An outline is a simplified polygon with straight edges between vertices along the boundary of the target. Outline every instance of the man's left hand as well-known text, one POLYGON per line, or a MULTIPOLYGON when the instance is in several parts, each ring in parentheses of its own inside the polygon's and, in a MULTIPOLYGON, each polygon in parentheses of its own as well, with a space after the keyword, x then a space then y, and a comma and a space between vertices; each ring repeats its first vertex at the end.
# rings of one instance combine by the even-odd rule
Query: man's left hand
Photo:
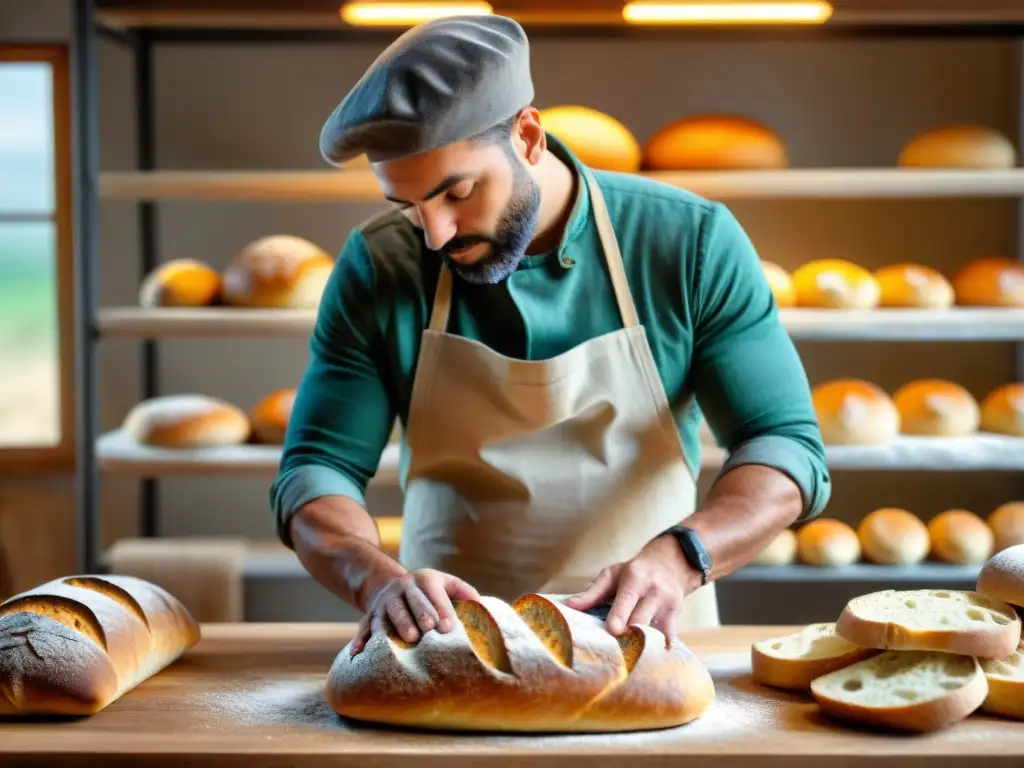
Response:
POLYGON ((633 559, 604 568, 588 588, 564 601, 567 606, 584 611, 613 596, 614 600, 606 621, 609 632, 614 635, 620 635, 628 625, 648 625, 661 631, 672 641, 676 637, 679 613, 683 599, 701 584, 700 574, 690 566, 674 538, 664 535, 654 539, 633 559))

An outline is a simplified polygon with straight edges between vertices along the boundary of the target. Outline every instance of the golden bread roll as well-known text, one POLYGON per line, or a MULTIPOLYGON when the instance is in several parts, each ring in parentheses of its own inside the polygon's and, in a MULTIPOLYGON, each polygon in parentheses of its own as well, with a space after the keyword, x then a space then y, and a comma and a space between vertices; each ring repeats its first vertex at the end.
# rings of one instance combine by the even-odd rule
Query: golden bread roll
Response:
POLYGON ((668 646, 664 634, 648 626, 633 625, 619 638, 609 633, 601 619, 570 608, 545 596, 528 593, 511 604, 486 595, 478 601, 456 601, 456 625, 449 633, 428 630, 412 645, 397 636, 388 621, 386 630, 373 633, 363 651, 353 658, 347 646, 338 654, 327 675, 325 701, 337 714, 357 720, 431 729, 582 732, 642 730, 682 725, 700 717, 712 704, 716 693, 711 675, 701 661, 677 638, 668 646))
POLYGON ((842 521, 828 518, 818 518, 801 527, 797 534, 797 553, 800 561, 808 565, 829 567, 847 565, 857 562, 861 556, 860 542, 854 529, 842 521))
POLYGON ((863 648, 835 635, 835 623, 820 623, 806 626, 795 632, 755 642, 751 648, 751 660, 752 678, 760 684, 786 690, 809 691, 811 683, 814 679, 880 653, 877 649, 863 648))
POLYGON ((928 556, 930 549, 930 538, 926 524, 907 510, 889 507, 875 510, 864 517, 858 526, 857 533, 865 559, 877 564, 892 565, 914 564, 922 561, 928 556))
POLYGON ((870 271, 849 261, 840 259, 819 259, 803 264, 793 272, 792 278, 796 293, 798 306, 809 308, 834 309, 874 309, 880 301, 881 290, 878 282, 870 271))
POLYGON ((1024 544, 1024 502, 1016 501, 1003 504, 994 510, 987 518, 987 522, 994 534, 994 550, 997 552, 1012 546, 1024 544))
POLYGON ((302 238, 289 235, 275 235, 262 238, 250 243, 238 252, 223 274, 223 296, 226 303, 235 306, 253 308, 317 308, 326 283, 334 267, 334 260, 316 245, 302 238))
POLYGON ((178 599, 156 584, 131 576, 81 575, 56 579, 14 596, 0 604, 0 684, 0 716, 93 715, 172 663, 200 640, 200 626, 178 599))
POLYGON ((953 275, 952 282, 956 297, 956 303, 963 306, 1019 308, 1024 307, 1024 264, 1009 258, 996 256, 976 258, 966 263, 953 275))
POLYGON ((209 266, 195 259, 184 258, 168 261, 150 272, 142 282, 139 293, 140 306, 146 308, 169 307, 197 307, 213 305, 219 303, 221 288, 221 276, 209 266))
POLYGON ((1011 605, 1024 608, 1024 545, 1016 545, 997 552, 986 561, 980 570, 976 586, 978 592, 1005 602, 1011 605))
POLYGON ((987 432, 1024 437, 1024 383, 1010 383, 1001 386, 989 393, 983 400, 981 404, 981 429, 987 432))
POLYGON ((997 130, 985 126, 968 124, 956 124, 929 129, 911 138, 900 151, 897 165, 908 168, 949 168, 991 170, 1010 169, 1016 165, 1016 152, 1012 143, 997 130))
POLYGON ((970 435, 976 432, 980 424, 980 406, 973 396, 963 387, 952 382, 938 379, 920 379, 909 382, 895 392, 892 399, 900 415, 901 433, 909 435, 956 437, 970 435))
POLYGON ((898 437, 900 430, 900 416, 895 404, 886 392, 873 383, 853 378, 841 378, 824 383, 814 388, 812 396, 824 443, 828 445, 866 445, 890 443, 898 437))
POLYGON ((946 277, 936 270, 922 265, 901 263, 887 266, 875 271, 874 276, 880 286, 880 295, 879 306, 889 308, 947 309, 955 303, 955 296, 952 284, 946 277))
POLYGON ((242 444, 250 437, 251 425, 245 412, 224 400, 197 394, 163 396, 147 399, 133 406, 124 419, 123 430, 135 442, 143 445, 181 449, 242 444))
POLYGON ((787 528, 782 530, 757 556, 754 560, 754 564, 778 566, 791 564, 795 559, 797 551, 797 537, 793 530, 787 528))
POLYGON ((761 260, 762 268, 779 308, 790 308, 796 306, 797 302, 796 290, 792 279, 788 272, 774 262, 761 260))
POLYGON ((730 115, 697 115, 676 120, 659 128, 645 144, 643 151, 643 165, 645 169, 655 171, 692 170, 760 170, 786 168, 789 163, 787 150, 779 135, 760 123, 746 117, 730 115))
POLYGON ((561 105, 539 110, 540 123, 545 131, 554 135, 572 151, 583 164, 596 169, 630 173, 639 172, 641 160, 641 148, 633 133, 620 121, 609 115, 589 107, 578 105, 561 105))
POLYGON ((257 441, 261 443, 278 445, 283 444, 297 389, 293 388, 284 388, 268 394, 253 406, 249 415, 253 433, 257 441))
POLYGON ((980 709, 986 713, 1016 720, 1024 720, 1024 640, 1014 653, 1000 660, 985 660, 981 662, 982 669, 987 679, 988 691, 986 698, 980 709))
POLYGON ((960 509, 949 509, 937 515, 929 521, 928 528, 931 544, 931 557, 936 560, 953 564, 982 564, 992 555, 994 547, 994 537, 993 532, 981 517, 969 511, 960 509))

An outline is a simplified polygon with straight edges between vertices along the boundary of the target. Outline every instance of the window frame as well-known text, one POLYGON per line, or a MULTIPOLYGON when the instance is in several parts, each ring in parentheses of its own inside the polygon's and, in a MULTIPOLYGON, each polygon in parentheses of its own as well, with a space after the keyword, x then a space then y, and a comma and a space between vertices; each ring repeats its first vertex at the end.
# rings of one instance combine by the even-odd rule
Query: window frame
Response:
POLYGON ((55 446, 14 448, 0 446, 0 476, 74 471, 76 461, 75 325, 73 209, 71 150, 71 115, 69 47, 61 44, 28 44, 0 42, 0 63, 45 63, 51 66, 52 76, 54 207, 51 223, 54 234, 59 343, 60 440, 55 446))

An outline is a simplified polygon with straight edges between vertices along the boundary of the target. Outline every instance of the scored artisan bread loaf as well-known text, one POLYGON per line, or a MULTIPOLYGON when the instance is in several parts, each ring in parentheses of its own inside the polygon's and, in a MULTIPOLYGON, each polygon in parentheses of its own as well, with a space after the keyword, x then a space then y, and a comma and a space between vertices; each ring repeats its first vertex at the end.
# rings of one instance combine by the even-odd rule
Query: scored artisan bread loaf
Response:
POLYGON ((128 437, 139 444, 159 447, 181 449, 241 444, 247 440, 251 432, 251 425, 247 414, 236 406, 218 398, 197 394, 181 394, 155 397, 142 401, 131 408, 123 422, 123 430, 128 437))
POLYGON ((362 651, 353 657, 347 647, 338 654, 329 672, 325 688, 326 703, 338 714, 358 720, 425 728, 462 730, 580 732, 640 730, 681 725, 699 717, 711 706, 716 692, 709 671, 678 639, 669 645, 661 632, 646 626, 631 626, 619 638, 609 633, 600 619, 570 608, 546 595, 527 594, 510 604, 488 595, 477 601, 458 601, 455 628, 447 633, 426 631, 414 645, 405 642, 390 629, 373 634, 362 651))
POLYGON ((788 635, 756 641, 751 649, 752 678, 761 684, 783 689, 808 691, 814 679, 879 653, 878 649, 864 648, 835 635, 835 623, 821 623, 809 625, 788 635))
POLYGON ((981 666, 988 684, 988 693, 980 708, 987 713, 1024 721, 1024 642, 1022 642, 1015 652, 1001 660, 981 660, 981 666))
POLYGON ((200 627, 185 607, 171 593, 152 583, 135 577, 82 575, 57 579, 12 597, 0 605, 0 715, 89 715, 99 711, 176 660, 200 640, 200 627))
POLYGON ((1013 606, 1024 607, 1024 544, 1012 546, 997 552, 988 559, 980 569, 976 584, 976 592, 991 597, 1013 606))
POLYGON ((949 590, 919 589, 915 590, 883 590, 853 598, 848 602, 836 623, 836 634, 857 645, 885 650, 910 651, 932 651, 993 659, 1004 658, 1014 651, 1021 639, 1021 620, 1012 607, 1002 600, 976 592, 949 590))
POLYGON ((248 244, 237 253, 224 271, 222 292, 225 303, 239 307, 254 308, 315 309, 319 305, 323 291, 334 267, 334 259, 318 246, 303 238, 290 235, 273 235, 258 239, 248 244))

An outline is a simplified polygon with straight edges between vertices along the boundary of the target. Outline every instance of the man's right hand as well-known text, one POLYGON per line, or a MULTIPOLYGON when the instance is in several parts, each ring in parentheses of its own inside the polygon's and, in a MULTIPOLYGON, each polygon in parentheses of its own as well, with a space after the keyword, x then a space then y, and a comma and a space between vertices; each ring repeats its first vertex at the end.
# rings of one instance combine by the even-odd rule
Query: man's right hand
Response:
POLYGON ((471 585, 452 575, 432 569, 422 569, 404 573, 385 582, 370 597, 350 647, 353 656, 361 652, 372 634, 383 631, 385 619, 390 621, 400 636, 409 643, 417 642, 422 633, 434 629, 444 634, 453 628, 456 618, 452 600, 476 600, 481 596, 471 585))

